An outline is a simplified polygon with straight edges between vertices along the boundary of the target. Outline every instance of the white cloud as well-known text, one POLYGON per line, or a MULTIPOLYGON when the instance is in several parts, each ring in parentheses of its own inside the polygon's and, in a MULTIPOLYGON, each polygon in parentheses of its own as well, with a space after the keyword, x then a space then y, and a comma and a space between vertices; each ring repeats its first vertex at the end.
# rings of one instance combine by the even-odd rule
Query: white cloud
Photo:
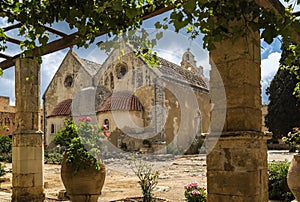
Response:
POLYGON ((279 61, 281 57, 281 53, 275 52, 270 54, 267 59, 263 59, 261 62, 261 77, 262 81, 266 80, 267 79, 272 79, 276 73, 279 67, 279 61))
POLYGON ((275 52, 276 53, 271 53, 267 58, 262 60, 261 63, 261 77, 262 95, 262 103, 265 104, 268 102, 268 97, 266 94, 266 90, 268 86, 269 88, 270 83, 274 77, 274 76, 278 70, 279 66, 279 61, 281 57, 281 53, 275 52))
POLYGON ((61 50, 63 51, 58 51, 51 54, 46 55, 42 57, 41 73, 41 95, 42 95, 52 79, 57 70, 60 65, 66 54, 66 50, 61 50))
POLYGON ((11 105, 15 105, 15 81, 14 72, 14 68, 11 68, 6 70, 5 69, 3 77, 0 77, 0 95, 2 96, 6 96, 10 97, 10 103, 11 105))

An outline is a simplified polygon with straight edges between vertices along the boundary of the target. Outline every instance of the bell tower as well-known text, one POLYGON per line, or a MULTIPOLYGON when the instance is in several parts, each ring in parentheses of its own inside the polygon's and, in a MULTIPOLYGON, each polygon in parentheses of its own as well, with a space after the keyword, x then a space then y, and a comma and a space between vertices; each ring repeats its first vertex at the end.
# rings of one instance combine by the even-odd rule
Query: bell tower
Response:
POLYGON ((191 53, 189 47, 186 52, 183 54, 181 63, 181 67, 182 67, 188 70, 193 71, 195 72, 196 70, 196 63, 194 55, 191 53))

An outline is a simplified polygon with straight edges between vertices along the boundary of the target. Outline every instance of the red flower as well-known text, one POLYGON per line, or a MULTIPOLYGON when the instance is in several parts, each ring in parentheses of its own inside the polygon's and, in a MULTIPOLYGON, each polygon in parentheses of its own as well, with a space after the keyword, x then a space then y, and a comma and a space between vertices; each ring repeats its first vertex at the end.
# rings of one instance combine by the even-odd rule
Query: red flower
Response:
POLYGON ((109 137, 109 133, 106 131, 103 132, 104 136, 106 136, 108 138, 109 137))

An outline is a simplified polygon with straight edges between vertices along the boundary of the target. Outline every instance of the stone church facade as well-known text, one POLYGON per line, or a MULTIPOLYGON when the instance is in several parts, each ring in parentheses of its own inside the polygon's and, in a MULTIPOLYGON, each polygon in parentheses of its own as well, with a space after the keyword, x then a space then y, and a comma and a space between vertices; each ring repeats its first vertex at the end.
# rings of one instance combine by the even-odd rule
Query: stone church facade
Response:
POLYGON ((63 61, 43 96, 46 121, 45 127, 46 145, 50 145, 54 134, 63 127, 63 120, 89 114, 98 124, 106 124, 109 128, 110 135, 108 139, 111 146, 125 150, 138 150, 147 144, 151 145, 153 150, 157 151, 169 145, 179 148, 187 149, 194 139, 209 130, 210 110, 210 98, 207 80, 203 75, 203 69, 196 66, 194 55, 188 50, 184 53, 180 66, 164 59, 159 57, 160 67, 151 67, 140 57, 136 57, 133 51, 127 45, 121 48, 125 54, 121 54, 119 49, 113 51, 102 65, 81 58, 71 49, 63 61))

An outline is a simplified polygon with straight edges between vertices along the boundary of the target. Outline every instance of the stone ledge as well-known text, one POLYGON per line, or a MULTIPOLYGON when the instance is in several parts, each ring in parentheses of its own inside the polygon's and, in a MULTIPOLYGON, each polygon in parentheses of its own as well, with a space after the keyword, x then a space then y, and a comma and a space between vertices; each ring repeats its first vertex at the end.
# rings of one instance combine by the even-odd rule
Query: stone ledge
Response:
POLYGON ((208 133, 206 136, 206 138, 210 139, 211 138, 234 139, 242 139, 255 138, 268 140, 269 139, 272 137, 272 133, 266 133, 258 131, 232 131, 228 132, 216 132, 208 133))

